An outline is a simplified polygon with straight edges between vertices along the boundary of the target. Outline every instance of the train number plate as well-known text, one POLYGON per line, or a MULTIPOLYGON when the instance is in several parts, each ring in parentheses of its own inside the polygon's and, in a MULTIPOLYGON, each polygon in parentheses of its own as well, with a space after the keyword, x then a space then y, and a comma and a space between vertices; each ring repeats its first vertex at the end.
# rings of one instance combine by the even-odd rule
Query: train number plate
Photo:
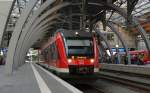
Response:
POLYGON ((79 60, 79 64, 84 64, 84 60, 79 60))

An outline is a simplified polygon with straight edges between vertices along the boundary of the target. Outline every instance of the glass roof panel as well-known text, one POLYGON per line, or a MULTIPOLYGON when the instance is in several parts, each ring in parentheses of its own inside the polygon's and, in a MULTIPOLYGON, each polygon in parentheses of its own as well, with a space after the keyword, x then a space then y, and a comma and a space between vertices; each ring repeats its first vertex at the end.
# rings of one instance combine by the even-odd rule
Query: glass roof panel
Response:
POLYGON ((150 12, 150 1, 148 0, 139 0, 136 6, 135 7, 134 11, 133 11, 132 15, 137 16, 141 16, 148 12, 150 12))

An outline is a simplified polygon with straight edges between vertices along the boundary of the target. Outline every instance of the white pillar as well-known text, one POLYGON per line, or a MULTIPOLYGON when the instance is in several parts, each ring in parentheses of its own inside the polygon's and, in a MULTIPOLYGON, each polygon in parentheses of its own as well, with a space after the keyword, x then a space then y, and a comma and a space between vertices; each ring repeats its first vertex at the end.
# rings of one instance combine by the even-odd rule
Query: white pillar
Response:
POLYGON ((0 0, 0 43, 1 45, 2 37, 4 32, 6 21, 7 23, 7 18, 9 14, 9 10, 10 11, 13 0, 0 0))

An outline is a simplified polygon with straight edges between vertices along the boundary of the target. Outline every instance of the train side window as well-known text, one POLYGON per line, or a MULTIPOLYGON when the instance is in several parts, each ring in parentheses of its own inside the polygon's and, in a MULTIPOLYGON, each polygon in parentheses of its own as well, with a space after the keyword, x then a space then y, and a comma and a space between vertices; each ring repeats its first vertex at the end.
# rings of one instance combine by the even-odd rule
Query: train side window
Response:
POLYGON ((46 60, 47 60, 47 53, 48 55, 47 47, 44 51, 44 55, 46 60))
POLYGON ((59 59, 59 54, 56 42, 55 45, 56 49, 57 59, 59 59))
POLYGON ((50 57, 50 52, 51 54, 50 47, 50 46, 48 46, 48 57, 50 57))
POLYGON ((49 54, 50 60, 52 58, 51 53, 52 55, 51 50, 51 44, 49 47, 49 54))
POLYGON ((50 47, 50 54, 52 60, 53 58, 53 44, 51 44, 50 47))
POLYGON ((45 54, 47 54, 47 49, 45 49, 45 54))
POLYGON ((54 47, 54 59, 58 59, 58 53, 56 45, 56 42, 53 43, 54 47))
POLYGON ((49 56, 52 60, 56 59, 54 60, 58 59, 58 52, 57 47, 55 42, 52 44, 51 44, 48 50, 49 50, 49 56))

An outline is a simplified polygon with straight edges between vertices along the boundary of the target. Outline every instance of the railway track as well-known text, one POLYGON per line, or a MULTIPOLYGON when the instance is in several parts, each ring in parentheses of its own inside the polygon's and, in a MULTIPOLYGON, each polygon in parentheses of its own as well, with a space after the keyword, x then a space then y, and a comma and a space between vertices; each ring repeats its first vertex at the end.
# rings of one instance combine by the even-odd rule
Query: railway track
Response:
POLYGON ((123 84, 127 86, 134 87, 132 88, 136 88, 140 89, 139 88, 145 91, 150 91, 150 76, 141 75, 139 74, 140 75, 137 74, 124 72, 114 71, 107 70, 103 70, 99 72, 99 78, 112 81, 115 82, 123 84))
POLYGON ((99 88, 92 85, 86 84, 75 84, 77 85, 72 85, 79 89, 85 93, 108 93, 106 92, 102 89, 99 88))
MULTIPOLYGON (((89 84, 71 84, 74 86, 85 93, 108 93, 103 90, 99 88, 89 84)), ((41 64, 37 64, 40 66, 49 71, 49 68, 41 64)))
MULTIPOLYGON (((104 71, 100 71, 99 74, 99 79, 105 80, 107 81, 111 81, 117 83, 122 84, 126 86, 129 86, 136 90, 136 89, 140 89, 139 88, 143 90, 144 91, 150 91, 150 76, 136 75, 138 74, 129 73, 125 73, 123 72, 103 70, 104 71)), ((98 83, 96 86, 92 84, 73 84, 73 86, 74 86, 85 93, 108 93, 108 91, 104 91, 104 89, 100 87, 98 87, 98 83)), ((39 64, 39 65, 48 70, 49 70, 48 68, 39 64)), ((150 93, 148 92, 143 92, 146 93, 150 93)), ((143 93, 142 91, 141 93, 143 93)))

